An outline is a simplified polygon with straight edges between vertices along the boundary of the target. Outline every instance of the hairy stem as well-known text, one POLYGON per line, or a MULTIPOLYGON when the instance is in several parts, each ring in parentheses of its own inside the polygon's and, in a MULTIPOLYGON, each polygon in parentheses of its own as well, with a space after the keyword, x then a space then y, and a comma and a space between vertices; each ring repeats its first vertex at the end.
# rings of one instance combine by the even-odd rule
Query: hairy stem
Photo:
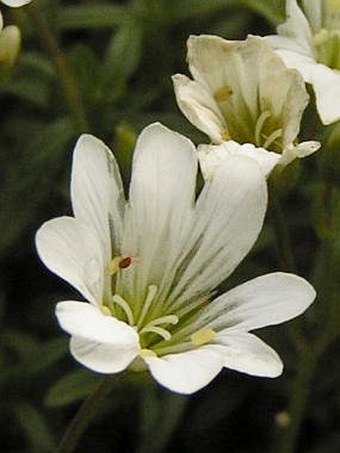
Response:
POLYGON ((70 66, 66 56, 60 48, 58 43, 44 19, 40 12, 34 5, 31 4, 24 8, 32 24, 40 38, 43 45, 51 57, 60 79, 68 106, 74 121, 75 126, 79 132, 85 132, 89 130, 88 123, 81 96, 76 79, 70 66))

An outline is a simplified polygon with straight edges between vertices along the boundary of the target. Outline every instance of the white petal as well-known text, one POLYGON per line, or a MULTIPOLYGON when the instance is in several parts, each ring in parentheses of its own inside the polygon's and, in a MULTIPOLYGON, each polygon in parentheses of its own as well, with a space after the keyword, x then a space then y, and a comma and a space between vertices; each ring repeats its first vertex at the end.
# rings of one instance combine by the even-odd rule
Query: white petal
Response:
POLYGON ((229 155, 242 155, 255 160, 259 165, 264 176, 268 177, 271 172, 280 159, 280 155, 276 153, 267 151, 263 148, 258 148, 251 144, 245 144, 241 145, 233 141, 228 141, 219 146, 207 145, 199 145, 198 150, 198 156, 202 173, 206 181, 207 180, 211 179, 218 168, 222 165, 229 155))
POLYGON ((283 365, 281 360, 277 353, 269 346, 253 334, 245 333, 225 333, 224 335, 218 334, 215 341, 218 344, 209 346, 219 352, 223 357, 223 363, 225 367, 230 369, 256 376, 269 377, 277 377, 282 373, 283 365))
POLYGON ((81 292, 86 299, 93 303, 101 303, 103 297, 104 285, 103 280, 104 264, 102 250, 96 238, 88 227, 81 222, 71 217, 61 217, 49 221, 43 224, 36 234, 36 244, 39 255, 46 266, 53 272, 68 282, 81 292))
POLYGON ((10 7, 20 7, 25 5, 31 2, 33 0, 1 0, 1 2, 10 7))
POLYGON ((178 277, 178 283, 168 302, 176 306, 181 304, 189 298, 205 295, 227 278, 250 250, 257 238, 262 226, 267 204, 267 188, 265 179, 259 166, 253 159, 243 156, 229 155, 216 172, 212 180, 206 183, 199 197, 196 212, 196 223, 189 240, 183 251, 183 259, 185 263, 183 275, 178 277))
POLYGON ((312 83, 316 98, 316 106, 323 124, 328 125, 340 120, 340 71, 333 70, 322 64, 317 64, 314 69, 311 82, 312 83))
POLYGON ((198 329, 207 325, 217 331, 225 331, 227 334, 232 329, 237 330, 242 329, 248 331, 266 326, 278 324, 289 320, 299 315, 305 311, 313 301, 316 295, 314 288, 304 279, 293 274, 277 272, 258 277, 235 288, 222 295, 210 303, 202 314, 198 323, 192 328, 198 329))
POLYGON ((296 158, 303 158, 308 156, 314 153, 320 149, 321 145, 318 141, 307 141, 299 144, 295 146, 287 147, 283 152, 280 160, 279 161, 280 166, 285 166, 296 158))
POLYGON ((3 17, 1 13, 0 11, 0 33, 3 28, 3 17))
POLYGON ((322 64, 317 63, 313 58, 307 57, 298 53, 287 50, 278 50, 277 52, 284 61, 287 66, 297 69, 305 81, 313 85, 316 98, 316 106, 322 122, 326 125, 330 124, 340 119, 340 103, 335 101, 335 100, 340 98, 340 71, 333 70, 322 64))
POLYGON ((122 225, 122 218, 124 210, 124 199, 123 188, 118 167, 116 162, 108 147, 101 141, 90 135, 83 135, 79 138, 74 151, 71 184, 71 195, 73 208, 76 218, 80 219, 91 227, 101 242, 106 255, 107 263, 111 258, 111 248, 116 249, 116 255, 120 244, 122 225), (113 248, 111 244, 111 235, 112 233, 113 248))
POLYGON ((113 373, 118 372, 126 368, 138 354, 140 348, 138 335, 133 328, 115 318, 102 314, 99 309, 89 304, 83 302, 69 301, 57 303, 56 312, 59 323, 63 329, 72 335, 70 346, 72 355, 82 364, 95 371, 105 373, 113 373))
MULTIPOLYGON (((187 42, 188 51, 187 56, 190 71, 196 81, 213 99, 217 109, 221 111, 227 125, 228 132, 232 139, 238 141, 251 141, 251 136, 258 114, 258 95, 257 60, 258 52, 254 49, 248 49, 249 41, 228 41, 214 35, 201 35, 199 36, 190 36, 187 42), (222 88, 231 93, 227 100, 217 104, 216 95, 222 88), (252 77, 249 77, 250 66, 252 71, 252 77)), ((223 139, 217 140, 211 137, 215 143, 221 143, 223 139)), ((261 55, 261 64, 265 64, 263 61, 264 55, 261 55)), ((262 38, 259 38, 259 46, 262 38)))
POLYGON ((113 317, 103 314, 100 309, 86 302, 72 301, 65 301, 57 303, 56 310, 56 314, 59 322, 62 328, 71 335, 82 337, 99 342, 117 345, 134 344, 138 343, 138 335, 135 330, 127 324, 113 317))
POLYGON ((316 33, 321 30, 322 26, 322 11, 324 7, 323 2, 319 0, 302 0, 303 9, 305 13, 311 27, 313 31, 313 33, 316 33))
POLYGON ((196 82, 181 74, 177 74, 172 77, 176 98, 178 105, 182 112, 193 125, 209 136, 214 143, 220 143, 224 141, 224 137, 227 132, 227 127, 224 119, 214 99, 204 86, 196 82))
POLYGON ((274 35, 264 36, 264 38, 271 46, 274 50, 285 50, 293 52, 306 57, 313 58, 313 49, 309 47, 307 48, 302 44, 304 43, 294 38, 286 36, 274 35))
POLYGON ((83 365, 92 370, 99 373, 110 374, 121 372, 129 366, 138 354, 139 350, 137 346, 105 344, 79 337, 71 337, 70 342, 70 349, 71 353, 76 360, 83 365))
POLYGON ((282 24, 277 27, 277 31, 279 35, 287 36, 296 39, 307 49, 311 47, 312 39, 312 33, 307 19, 300 8, 295 0, 286 0, 286 12, 287 18, 286 22, 282 24))
POLYGON ((187 237, 191 230, 192 213, 194 205, 195 190, 197 171, 197 159, 195 147, 190 140, 157 123, 146 127, 139 137, 134 154, 129 201, 131 208, 125 231, 125 246, 132 248, 131 252, 137 257, 137 263, 126 272, 122 273, 122 280, 128 279, 138 286, 133 294, 143 294, 150 283, 161 287, 163 279, 169 282, 169 273, 173 271, 174 261, 182 249, 187 237))
POLYGON ((198 349, 176 354, 168 355, 160 358, 152 357, 148 357, 144 358, 154 378, 163 386, 175 392, 183 394, 191 394, 201 389, 210 383, 213 378, 221 371, 223 364, 221 355, 208 348, 202 347, 198 349))

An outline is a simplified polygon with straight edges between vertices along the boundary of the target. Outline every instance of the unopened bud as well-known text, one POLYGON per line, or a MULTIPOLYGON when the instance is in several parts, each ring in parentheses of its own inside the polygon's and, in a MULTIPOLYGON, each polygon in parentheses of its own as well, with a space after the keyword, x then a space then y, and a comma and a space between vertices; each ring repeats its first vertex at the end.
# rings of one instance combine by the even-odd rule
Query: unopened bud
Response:
POLYGON ((21 34, 19 28, 13 25, 7 26, 0 32, 0 64, 10 67, 14 65, 17 59, 20 50, 21 44, 21 34))

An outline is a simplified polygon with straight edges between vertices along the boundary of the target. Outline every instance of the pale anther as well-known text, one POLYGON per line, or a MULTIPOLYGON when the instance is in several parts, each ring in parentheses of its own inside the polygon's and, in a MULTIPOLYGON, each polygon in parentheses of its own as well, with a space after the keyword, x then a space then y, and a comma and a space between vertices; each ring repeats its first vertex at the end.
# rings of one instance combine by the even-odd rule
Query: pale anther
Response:
POLYGON ((209 328, 202 328, 191 335, 191 341, 193 345, 198 347, 209 343, 215 339, 216 333, 213 329, 209 328))
POLYGON ((107 316, 111 316, 112 315, 111 311, 107 306, 103 305, 100 308, 101 312, 105 315, 107 316))
POLYGON ((230 86, 226 85, 222 87, 216 90, 216 91, 214 94, 214 98, 218 103, 222 103, 228 100, 232 94, 233 92, 230 86))
POLYGON ((231 140, 231 137, 229 133, 228 128, 227 130, 226 128, 221 131, 221 137, 223 141, 226 141, 231 140))
POLYGON ((149 349, 141 349, 140 353, 139 351, 139 356, 143 358, 153 357, 157 357, 157 354, 153 351, 149 349))

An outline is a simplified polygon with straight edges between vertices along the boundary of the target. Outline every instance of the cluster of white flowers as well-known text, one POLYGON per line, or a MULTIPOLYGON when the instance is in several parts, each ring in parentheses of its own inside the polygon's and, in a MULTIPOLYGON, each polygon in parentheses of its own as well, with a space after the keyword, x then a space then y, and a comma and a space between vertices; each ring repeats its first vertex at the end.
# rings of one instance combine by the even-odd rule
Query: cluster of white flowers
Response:
MULTIPOLYGON (((294 0, 287 0, 288 21, 277 30, 281 36, 263 38, 252 36, 243 41, 227 41, 215 36, 193 36, 188 39, 188 63, 193 80, 183 75, 172 76, 178 105, 188 119, 211 138, 212 144, 195 147, 190 140, 158 123, 146 127, 139 136, 134 154, 128 200, 125 198, 119 169, 113 155, 103 142, 90 135, 80 136, 74 152, 71 185, 71 194, 74 217, 61 217, 46 222, 38 231, 36 241, 39 255, 48 268, 73 285, 89 303, 71 300, 58 303, 56 313, 61 327, 71 335, 70 347, 72 355, 82 364, 99 373, 117 373, 128 367, 138 370, 147 368, 159 383, 176 392, 187 394, 197 391, 210 382, 223 367, 258 376, 276 377, 282 373, 282 363, 276 352, 251 332, 261 327, 281 323, 301 314, 315 299, 315 291, 307 281, 293 274, 277 272, 256 278, 220 295, 215 290, 233 271, 253 246, 261 230, 267 206, 267 177, 276 165, 285 166, 295 158, 310 154, 319 148, 319 142, 297 142, 302 115, 309 99, 303 79, 296 69, 289 68, 284 64, 297 68, 314 87, 321 118, 327 123, 338 119, 329 98, 340 89, 340 82, 331 94, 326 94, 319 86, 319 72, 325 71, 340 80, 338 70, 324 56, 322 64, 316 63, 322 34, 320 1, 304 2, 311 26, 294 0), (299 51, 313 51, 314 64, 304 73, 306 52, 299 61, 299 51), (198 164, 204 177, 204 186, 196 200, 195 194, 198 164)), ((338 44, 338 30, 330 30, 325 45, 338 44)))

